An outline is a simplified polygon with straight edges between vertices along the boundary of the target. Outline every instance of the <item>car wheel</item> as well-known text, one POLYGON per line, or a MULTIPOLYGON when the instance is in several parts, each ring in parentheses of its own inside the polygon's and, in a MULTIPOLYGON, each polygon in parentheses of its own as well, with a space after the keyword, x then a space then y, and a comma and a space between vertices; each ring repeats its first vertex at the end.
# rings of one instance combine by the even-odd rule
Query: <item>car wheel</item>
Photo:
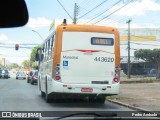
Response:
POLYGON ((30 82, 33 86, 33 81, 31 80, 30 81, 30 82))

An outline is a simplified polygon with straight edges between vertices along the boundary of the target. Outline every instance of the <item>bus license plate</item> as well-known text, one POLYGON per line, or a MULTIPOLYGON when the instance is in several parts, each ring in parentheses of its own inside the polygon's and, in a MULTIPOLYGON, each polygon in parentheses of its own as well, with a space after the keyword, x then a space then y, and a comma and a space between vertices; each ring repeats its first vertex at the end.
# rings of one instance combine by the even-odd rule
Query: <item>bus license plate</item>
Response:
POLYGON ((81 88, 81 92, 92 92, 94 90, 91 88, 81 88))

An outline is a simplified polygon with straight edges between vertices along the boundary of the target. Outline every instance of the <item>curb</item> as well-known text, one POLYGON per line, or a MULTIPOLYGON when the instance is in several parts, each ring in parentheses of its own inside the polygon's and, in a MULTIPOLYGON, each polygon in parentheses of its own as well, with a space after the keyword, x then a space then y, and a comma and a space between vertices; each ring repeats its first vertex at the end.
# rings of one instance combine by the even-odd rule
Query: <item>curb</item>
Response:
MULTIPOLYGON (((137 107, 132 106, 128 104, 123 103, 115 100, 107 99, 107 101, 120 105, 125 107, 130 108, 137 111, 148 113, 154 113, 154 112, 149 110, 137 107)), ((155 113, 159 116, 160 116, 160 113, 155 113)))
POLYGON ((126 84, 139 83, 153 83, 160 82, 160 80, 139 80, 135 81, 120 81, 120 84, 126 84))

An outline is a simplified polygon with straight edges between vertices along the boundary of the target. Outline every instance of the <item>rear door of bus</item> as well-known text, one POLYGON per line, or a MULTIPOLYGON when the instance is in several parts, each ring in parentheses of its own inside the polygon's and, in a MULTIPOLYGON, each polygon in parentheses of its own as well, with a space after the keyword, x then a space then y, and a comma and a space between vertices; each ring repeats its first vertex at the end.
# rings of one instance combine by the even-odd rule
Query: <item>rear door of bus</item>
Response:
POLYGON ((112 84, 113 78, 114 78, 115 62, 114 40, 114 34, 101 33, 91 32, 64 32, 62 38, 62 42, 61 65, 61 80, 63 83, 82 84, 112 84))

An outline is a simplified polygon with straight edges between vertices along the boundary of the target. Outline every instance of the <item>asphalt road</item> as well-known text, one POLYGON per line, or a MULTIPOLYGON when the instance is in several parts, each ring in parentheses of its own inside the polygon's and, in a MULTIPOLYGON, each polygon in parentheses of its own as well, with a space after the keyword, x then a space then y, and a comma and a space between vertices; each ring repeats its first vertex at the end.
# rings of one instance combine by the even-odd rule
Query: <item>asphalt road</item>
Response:
POLYGON ((20 80, 22 79, 16 80, 15 78, 12 78, 8 79, 0 79, 0 111, 134 111, 132 110, 119 105, 106 101, 105 104, 99 104, 84 102, 86 101, 80 102, 81 101, 78 102, 70 101, 58 103, 46 103, 44 99, 40 95, 40 93, 36 84, 34 85, 32 85, 25 80, 20 80))

